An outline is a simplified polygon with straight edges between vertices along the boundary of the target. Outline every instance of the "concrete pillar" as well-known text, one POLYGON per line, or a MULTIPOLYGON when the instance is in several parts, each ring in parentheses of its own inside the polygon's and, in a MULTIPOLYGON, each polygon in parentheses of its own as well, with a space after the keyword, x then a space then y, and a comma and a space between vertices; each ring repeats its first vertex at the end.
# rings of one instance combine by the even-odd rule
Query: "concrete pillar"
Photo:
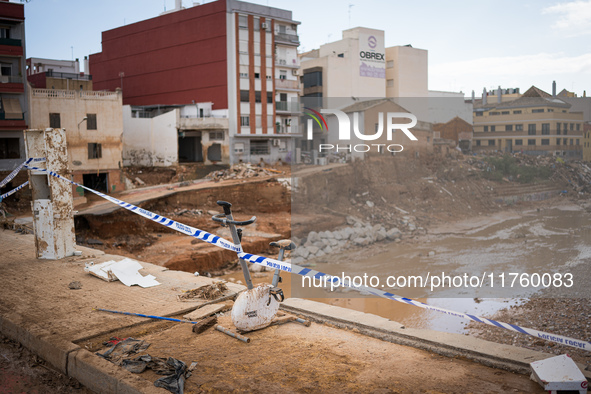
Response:
MULTIPOLYGON (((40 259, 60 259, 74 254, 75 248, 75 235, 73 213, 73 206, 72 185, 66 181, 58 179, 42 171, 29 171, 29 184, 32 191, 32 206, 35 236, 36 257, 40 259)), ((36 167, 47 169, 69 179, 65 129, 49 129, 43 130, 25 130, 25 144, 27 157, 46 157, 46 163, 36 163, 36 167)))

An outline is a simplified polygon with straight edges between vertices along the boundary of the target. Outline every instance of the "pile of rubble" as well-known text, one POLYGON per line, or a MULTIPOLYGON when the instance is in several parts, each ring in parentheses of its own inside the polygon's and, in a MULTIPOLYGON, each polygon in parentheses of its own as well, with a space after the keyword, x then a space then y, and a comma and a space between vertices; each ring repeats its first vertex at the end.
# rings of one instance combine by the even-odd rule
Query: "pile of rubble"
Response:
POLYGON ((255 177, 262 177, 282 174, 281 171, 271 168, 265 168, 252 165, 249 163, 243 163, 234 165, 229 168, 224 170, 214 171, 208 174, 206 177, 214 181, 233 179, 243 179, 255 177))
POLYGON ((552 177, 553 180, 560 181, 564 181, 568 183, 570 188, 572 188, 575 192, 582 194, 591 192, 591 167, 586 163, 575 161, 577 162, 571 162, 565 163, 557 167, 552 177))
POLYGON ((292 263, 306 266, 306 261, 324 256, 331 253, 340 252, 350 248, 370 245, 374 243, 388 240, 398 242, 407 237, 426 233, 425 229, 416 225, 416 219, 412 216, 405 216, 401 219, 399 227, 395 227, 387 228, 380 224, 373 225, 352 216, 347 216, 348 227, 333 231, 326 231, 318 232, 312 231, 302 240, 293 237, 294 241, 298 246, 292 254, 292 263))

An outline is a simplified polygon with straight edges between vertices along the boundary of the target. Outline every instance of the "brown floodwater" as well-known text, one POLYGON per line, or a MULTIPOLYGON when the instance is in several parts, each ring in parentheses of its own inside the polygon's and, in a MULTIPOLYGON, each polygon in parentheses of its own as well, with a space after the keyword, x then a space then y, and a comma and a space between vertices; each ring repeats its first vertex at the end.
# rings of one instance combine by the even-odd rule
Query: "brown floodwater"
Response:
MULTIPOLYGON (((359 250, 350 250, 345 253, 327 255, 320 259, 307 261, 311 269, 338 276, 346 275, 351 276, 376 275, 380 280, 379 288, 401 296, 415 299, 437 306, 465 313, 490 316, 497 310, 522 303, 533 296, 589 297, 584 285, 591 279, 591 214, 578 206, 565 204, 554 208, 517 212, 506 212, 445 225, 431 230, 428 235, 412 243, 377 243, 359 250), (425 276, 428 271, 430 275, 469 276, 486 277, 482 287, 439 290, 433 291, 420 287, 388 287, 385 283, 388 276, 425 276), (544 290, 543 283, 536 287, 524 287, 519 284, 519 277, 531 278, 533 274, 560 274, 564 280, 564 285, 557 289, 552 286, 544 290), (573 286, 566 288, 567 278, 563 275, 573 273, 573 286), (512 288, 509 284, 514 279, 511 273, 519 274, 512 288), (494 287, 490 286, 490 274, 494 276, 494 287), (499 278, 505 274, 504 288, 499 278)), ((449 332, 463 332, 467 320, 381 298, 360 295, 354 291, 327 291, 307 285, 302 288, 302 276, 284 273, 282 287, 288 297, 306 298, 342 307, 374 314, 399 322, 409 327, 434 329, 449 332)), ((272 272, 254 278, 254 283, 271 282, 272 272)), ((241 271, 223 278, 243 282, 241 271)))

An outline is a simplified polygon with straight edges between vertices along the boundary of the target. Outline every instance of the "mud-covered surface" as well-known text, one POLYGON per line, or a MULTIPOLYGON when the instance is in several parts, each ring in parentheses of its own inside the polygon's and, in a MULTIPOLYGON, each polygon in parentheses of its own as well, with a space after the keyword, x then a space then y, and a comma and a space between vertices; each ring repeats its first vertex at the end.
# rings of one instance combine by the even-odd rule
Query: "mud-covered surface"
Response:
POLYGON ((51 368, 45 361, 33 354, 17 342, 12 341, 1 335, 0 336, 0 393, 55 393, 78 394, 90 394, 93 392, 83 387, 79 382, 60 373, 51 368))
MULTIPOLYGON (((222 392, 387 392, 391 393, 428 392, 462 393, 471 392, 504 393, 542 393, 541 387, 527 376, 487 367, 459 358, 450 358, 364 336, 353 331, 343 330, 316 324, 306 327, 297 323, 288 323, 245 334, 251 341, 248 345, 211 328, 201 334, 193 333, 190 324, 176 324, 166 329, 155 330, 135 339, 142 339, 150 343, 150 347, 144 352, 154 357, 173 357, 189 365, 197 361, 197 366, 190 377, 185 381, 185 393, 222 392)), ((152 382, 161 377, 149 370, 137 376, 152 382)), ((230 316, 218 316, 218 324, 233 329, 230 316)))

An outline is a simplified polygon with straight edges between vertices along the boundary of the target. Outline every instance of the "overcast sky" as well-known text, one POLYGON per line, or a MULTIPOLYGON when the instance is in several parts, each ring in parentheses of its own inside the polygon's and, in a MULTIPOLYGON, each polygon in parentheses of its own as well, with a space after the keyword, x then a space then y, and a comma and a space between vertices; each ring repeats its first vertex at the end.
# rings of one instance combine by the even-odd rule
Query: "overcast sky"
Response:
MULTIPOLYGON (((253 0, 249 2, 292 10, 294 19, 299 21, 300 51, 313 49, 324 43, 340 39, 342 30, 358 26, 385 30, 386 46, 410 44, 414 47, 429 50, 429 90, 462 91, 469 96, 474 89, 479 96, 483 88, 496 88, 499 84, 504 88, 518 87, 525 91, 531 84, 551 93, 552 80, 556 80, 559 91, 565 88, 582 96, 584 89, 591 96, 591 0, 566 1, 550 0, 509 0, 453 1, 425 0, 410 1, 386 0, 343 1, 329 0, 253 0)), ((101 51, 101 32, 157 16, 162 11, 174 8, 174 0, 31 0, 25 5, 27 57, 35 57, 70 60, 101 51)), ((194 1, 183 0, 183 6, 190 7, 194 1)))

